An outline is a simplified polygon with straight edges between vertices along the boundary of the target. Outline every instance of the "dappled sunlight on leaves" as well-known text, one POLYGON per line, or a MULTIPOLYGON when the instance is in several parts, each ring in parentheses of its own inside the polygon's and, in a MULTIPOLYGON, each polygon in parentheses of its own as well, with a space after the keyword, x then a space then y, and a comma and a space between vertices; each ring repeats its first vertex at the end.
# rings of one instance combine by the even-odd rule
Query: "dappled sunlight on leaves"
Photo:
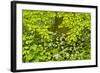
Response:
POLYGON ((66 12, 59 12, 41 11, 23 10, 23 34, 22 38, 23 46, 22 44, 23 50, 22 52, 23 62, 40 62, 57 61, 65 61, 80 60, 84 60, 91 59, 91 43, 90 39, 91 33, 91 17, 90 13, 66 12))

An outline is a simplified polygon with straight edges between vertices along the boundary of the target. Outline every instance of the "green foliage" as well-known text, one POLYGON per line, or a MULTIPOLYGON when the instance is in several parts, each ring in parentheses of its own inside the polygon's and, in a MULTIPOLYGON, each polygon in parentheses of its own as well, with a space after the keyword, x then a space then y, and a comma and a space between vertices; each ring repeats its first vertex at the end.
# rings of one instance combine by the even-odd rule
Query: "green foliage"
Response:
POLYGON ((23 50, 22 52, 23 62, 40 62, 55 61, 76 60, 84 60, 91 59, 91 43, 90 39, 91 31, 90 32, 91 27, 90 23, 91 19, 91 17, 90 13, 86 13, 70 12, 60 12, 42 11, 37 11, 27 10, 23 10, 23 14, 22 12, 23 18, 23 35, 22 33, 23 50))

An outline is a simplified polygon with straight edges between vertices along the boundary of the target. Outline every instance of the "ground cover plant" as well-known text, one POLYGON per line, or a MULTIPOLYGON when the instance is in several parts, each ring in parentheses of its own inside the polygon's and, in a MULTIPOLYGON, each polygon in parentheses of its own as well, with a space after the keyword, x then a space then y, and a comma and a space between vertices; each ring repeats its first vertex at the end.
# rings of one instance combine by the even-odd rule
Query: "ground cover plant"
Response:
POLYGON ((58 61, 65 61, 82 60, 86 60, 91 59, 91 14, 89 13, 70 12, 65 12, 47 11, 29 10, 23 10, 22 15, 22 45, 23 49, 22 54, 22 61, 26 63, 35 62, 41 62, 58 61))

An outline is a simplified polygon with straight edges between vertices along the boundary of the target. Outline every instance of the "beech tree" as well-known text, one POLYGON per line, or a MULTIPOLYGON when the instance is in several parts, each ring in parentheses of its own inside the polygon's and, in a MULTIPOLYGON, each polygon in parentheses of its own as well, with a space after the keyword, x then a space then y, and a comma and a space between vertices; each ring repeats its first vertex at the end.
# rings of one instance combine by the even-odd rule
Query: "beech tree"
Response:
POLYGON ((23 23, 22 42, 23 51, 22 52, 23 62, 39 62, 56 61, 63 61, 80 60, 84 60, 91 59, 91 38, 90 40, 91 36, 91 14, 89 13, 70 12, 61 12, 47 11, 23 10, 22 16, 23 18, 23 23))

